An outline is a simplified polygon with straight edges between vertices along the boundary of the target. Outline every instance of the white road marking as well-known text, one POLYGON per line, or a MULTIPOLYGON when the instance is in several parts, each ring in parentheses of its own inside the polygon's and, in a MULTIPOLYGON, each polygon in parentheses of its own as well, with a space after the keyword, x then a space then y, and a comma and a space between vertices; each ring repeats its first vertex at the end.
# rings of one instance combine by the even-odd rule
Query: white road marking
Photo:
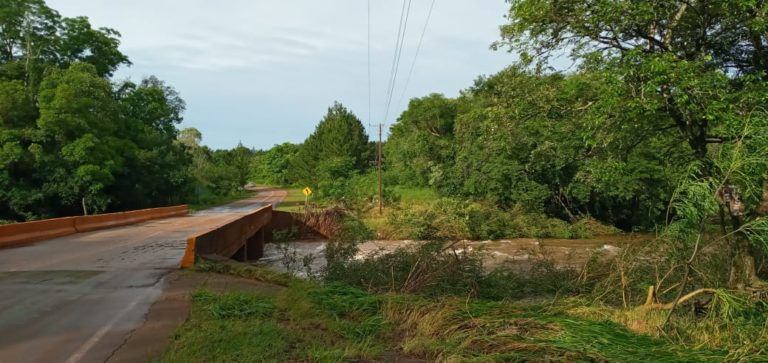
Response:
POLYGON ((75 363, 80 361, 88 351, 90 351, 112 328, 122 317, 135 307, 135 306, 143 296, 140 295, 130 303, 127 307, 122 310, 110 321, 100 329, 73 354, 69 358, 65 363, 75 363))

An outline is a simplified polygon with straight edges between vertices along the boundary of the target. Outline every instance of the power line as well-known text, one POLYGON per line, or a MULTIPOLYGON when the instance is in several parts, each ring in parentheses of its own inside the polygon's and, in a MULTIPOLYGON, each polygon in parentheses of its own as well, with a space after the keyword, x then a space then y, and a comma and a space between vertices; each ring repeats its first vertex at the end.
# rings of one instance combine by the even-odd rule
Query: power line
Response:
POLYGON ((405 83, 401 97, 398 104, 402 104, 414 70, 416 63, 417 59, 419 55, 423 40, 429 24, 433 10, 436 0, 432 0, 423 29, 422 30, 411 66, 407 77, 405 83))
POLYGON ((368 79, 368 123, 371 124, 372 110, 372 84, 371 61, 371 0, 367 0, 367 57, 368 79))
POLYGON ((387 95, 387 100, 385 108, 385 114, 383 122, 387 121, 390 109, 398 72, 400 60, 402 55, 402 49, 404 45, 404 41, 407 30, 408 21, 410 12, 411 0, 403 0, 403 4, 401 12, 400 24, 398 30, 398 34, 395 47, 395 52, 392 65, 391 74, 387 95))

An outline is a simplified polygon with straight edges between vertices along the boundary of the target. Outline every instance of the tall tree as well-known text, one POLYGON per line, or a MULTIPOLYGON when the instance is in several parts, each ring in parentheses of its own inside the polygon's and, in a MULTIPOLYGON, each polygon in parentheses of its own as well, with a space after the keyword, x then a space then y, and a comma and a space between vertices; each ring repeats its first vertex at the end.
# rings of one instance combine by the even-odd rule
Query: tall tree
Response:
POLYGON ((412 99, 407 108, 392 127, 390 135, 385 146, 386 164, 388 173, 396 176, 400 184, 418 186, 440 185, 453 158, 454 124, 458 111, 458 104, 456 100, 447 98, 440 94, 432 94, 425 97, 412 99))
POLYGON ((294 159, 292 165, 300 180, 314 186, 322 180, 329 180, 348 177, 369 168, 369 163, 371 159, 371 151, 368 140, 368 136, 360 120, 340 103, 336 102, 329 108, 325 117, 320 121, 315 130, 305 141, 294 159))
POLYGON ((127 56, 119 51, 119 33, 109 28, 94 29, 85 17, 65 18, 40 0, 7 0, 0 8, 0 219, 21 220, 160 205, 181 201, 187 194, 189 157, 175 140, 185 103, 174 90, 152 76, 137 84, 130 82, 112 83, 109 78, 118 67, 129 63, 127 56))
POLYGON ((762 187, 768 167, 768 160, 741 155, 745 163, 733 166, 738 170, 721 170, 722 153, 734 155, 745 150, 764 150, 767 119, 760 105, 765 103, 768 88, 766 84, 768 33, 768 3, 750 0, 682 1, 600 1, 512 0, 508 17, 511 21, 502 28, 502 40, 496 47, 508 46, 540 69, 546 66, 551 56, 567 53, 585 70, 603 72, 614 87, 601 104, 591 108, 595 131, 609 130, 597 136, 614 133, 620 135, 629 130, 643 142, 657 133, 666 133, 689 146, 689 157, 700 178, 709 180, 712 185, 737 185, 743 194, 738 196, 748 207, 746 211, 730 210, 730 221, 734 231, 731 286, 744 286, 759 283, 754 270, 754 246, 749 243, 750 235, 742 228, 745 218, 753 218, 752 213, 762 195, 762 187))

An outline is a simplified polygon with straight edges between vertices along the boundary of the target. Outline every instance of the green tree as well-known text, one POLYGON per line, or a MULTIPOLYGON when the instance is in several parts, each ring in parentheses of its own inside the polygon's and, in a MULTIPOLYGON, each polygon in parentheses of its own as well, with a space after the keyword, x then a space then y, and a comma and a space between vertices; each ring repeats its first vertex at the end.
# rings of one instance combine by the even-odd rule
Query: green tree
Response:
POLYGON ((458 105, 456 100, 447 98, 440 94, 432 94, 425 97, 412 99, 407 108, 392 127, 384 150, 388 175, 394 175, 398 184, 416 186, 440 185, 443 180, 446 169, 452 165, 454 149, 454 124, 458 111, 458 105))
POLYGON ((191 178, 188 174, 188 166, 191 161, 183 146, 175 142, 179 131, 175 128, 182 120, 185 103, 174 89, 155 77, 150 75, 138 84, 128 81, 119 85, 116 94, 120 106, 121 128, 116 134, 124 140, 123 152, 126 159, 125 166, 110 190, 110 194, 121 196, 115 200, 114 207, 121 209, 130 209, 143 208, 160 204, 175 204, 183 202, 186 196, 191 193, 191 178))
POLYGON ((150 77, 137 84, 130 82, 111 83, 109 78, 118 67, 130 62, 119 50, 119 33, 109 28, 94 29, 85 17, 65 18, 40 0, 8 0, 0 8, 0 167, 0 219, 25 220, 46 217, 125 209, 176 203, 186 198, 189 182, 188 171, 189 157, 175 139, 185 104, 173 89, 154 77, 150 77))
POLYGON ((114 136, 119 127, 117 103, 113 97, 111 83, 98 75, 94 66, 84 63, 78 63, 65 70, 52 69, 44 79, 41 85, 39 100, 40 114, 38 125, 43 137, 52 141, 45 143, 44 150, 50 155, 47 163, 53 177, 44 187, 52 192, 65 203, 71 205, 81 202, 85 211, 89 203, 97 211, 105 210, 111 199, 105 191, 114 181, 113 175, 124 166, 124 153, 119 149, 126 145, 114 136))
POLYGON ((366 133, 362 124, 358 118, 341 104, 337 102, 329 108, 326 115, 317 126, 315 130, 304 142, 292 162, 292 168, 296 174, 299 181, 315 187, 322 181, 330 181, 347 178, 369 168, 371 159, 371 151, 366 133))
POLYGON ((273 185, 292 185, 297 181, 291 171, 291 162, 298 152, 300 145, 289 143, 285 143, 276 145, 270 149, 256 156, 252 170, 252 176, 255 181, 262 183, 273 185))
POLYGON ((552 55, 567 53, 580 64, 580 69, 603 73, 612 87, 597 107, 592 107, 590 116, 596 140, 605 135, 610 139, 623 140, 628 131, 641 138, 633 142, 644 143, 660 133, 669 134, 672 142, 688 145, 688 158, 698 178, 711 181, 712 185, 737 185, 744 194, 740 196, 748 207, 746 215, 737 210, 729 213, 735 237, 731 245, 733 254, 730 286, 744 286, 759 283, 754 268, 755 248, 749 242, 750 236, 742 227, 758 204, 768 166, 765 158, 754 158, 742 152, 764 150, 767 118, 761 106, 765 101, 768 33, 767 4, 762 2, 725 0, 701 2, 679 1, 658 1, 568 2, 556 0, 512 0, 508 24, 502 27, 502 41, 496 44, 522 53, 524 59, 543 69, 552 55), (744 162, 725 170, 719 167, 724 153, 739 156, 744 162))

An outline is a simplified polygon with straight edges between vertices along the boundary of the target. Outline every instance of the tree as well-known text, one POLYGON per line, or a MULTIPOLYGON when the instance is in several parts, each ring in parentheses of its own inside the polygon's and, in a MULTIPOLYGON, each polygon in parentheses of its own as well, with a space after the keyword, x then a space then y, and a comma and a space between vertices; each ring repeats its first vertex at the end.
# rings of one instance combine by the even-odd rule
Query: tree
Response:
POLYGON ((346 178, 369 168, 369 163, 371 159, 371 151, 368 141, 368 137, 360 120, 340 103, 336 102, 328 110, 326 115, 317 126, 315 130, 303 143, 292 163, 292 168, 300 181, 313 186, 317 186, 319 182, 346 178))
POLYGON ((115 92, 119 103, 121 128, 117 131, 117 135, 126 141, 123 151, 126 159, 125 167, 110 190, 110 194, 122 196, 116 199, 114 206, 121 209, 130 209, 143 208, 159 204, 180 204, 190 194, 191 178, 188 174, 188 166, 191 161, 183 146, 176 142, 178 131, 176 127, 182 120, 185 103, 174 89, 155 77, 151 76, 144 79, 138 84, 128 81, 122 83, 115 92))
MULTIPOLYGON (((732 244, 731 287, 759 284, 754 267, 755 248, 749 243, 750 236, 743 227, 745 218, 755 220, 753 209, 757 206, 768 167, 766 160, 751 157, 742 152, 764 150, 767 118, 761 106, 766 100, 766 85, 768 30, 766 19, 768 4, 762 2, 721 0, 701 2, 681 1, 589 1, 575 2, 556 0, 512 0, 508 24, 502 27, 502 41, 495 45, 522 52, 523 59, 543 70, 551 56, 567 52, 585 70, 603 73, 612 87, 599 104, 590 108, 592 120, 596 138, 604 135, 625 136, 629 129, 634 136, 629 142, 643 143, 660 133, 670 135, 672 140, 688 145, 688 158, 698 178, 708 180, 714 186, 737 185, 742 193, 739 197, 749 206, 746 213, 731 210, 729 214, 735 237, 732 244), (739 155, 744 162, 728 170, 721 169, 724 154, 739 155)), ((720 209, 733 209, 732 205, 722 204, 720 209)))
POLYGON ((174 89, 151 76, 138 84, 128 81, 113 85, 109 78, 118 67, 129 63, 128 58, 118 50, 120 33, 108 28, 93 29, 86 17, 65 18, 40 0, 7 0, 0 8, 0 168, 0 219, 21 220, 111 210, 119 210, 177 203, 185 199, 189 190, 188 165, 190 161, 182 146, 175 141, 185 104, 174 89))
POLYGON ((412 99, 407 108, 392 127, 385 148, 387 171, 395 175, 399 184, 417 186, 439 185, 453 160, 454 124, 458 111, 458 104, 456 100, 449 99, 440 94, 432 94, 425 97, 412 99))
POLYGON ((120 149, 123 144, 113 136, 119 128, 117 104, 112 94, 111 84, 97 74, 95 67, 89 64, 79 63, 65 70, 53 69, 42 81, 39 99, 40 115, 38 126, 44 138, 52 141, 44 144, 49 157, 48 164, 54 177, 46 183, 46 188, 50 190, 64 202, 70 205, 80 201, 85 212, 89 203, 97 211, 103 211, 112 199, 106 194, 106 188, 114 182, 113 174, 117 173, 124 165, 124 153, 120 149))
POLYGON ((258 154, 255 159, 252 168, 252 176, 255 181, 272 185, 293 185, 296 181, 295 177, 290 170, 292 161, 300 149, 300 145, 289 143, 284 143, 276 145, 265 152, 258 154))
POLYGON ((28 78, 34 76, 34 72, 39 72, 49 65, 65 66, 78 62, 85 62, 93 65, 100 76, 110 76, 121 64, 130 64, 128 58, 118 50, 120 33, 110 28, 93 29, 86 17, 66 18, 47 6, 43 0, 6 0, 0 10, 0 60, 7 65, 19 64, 28 78))

